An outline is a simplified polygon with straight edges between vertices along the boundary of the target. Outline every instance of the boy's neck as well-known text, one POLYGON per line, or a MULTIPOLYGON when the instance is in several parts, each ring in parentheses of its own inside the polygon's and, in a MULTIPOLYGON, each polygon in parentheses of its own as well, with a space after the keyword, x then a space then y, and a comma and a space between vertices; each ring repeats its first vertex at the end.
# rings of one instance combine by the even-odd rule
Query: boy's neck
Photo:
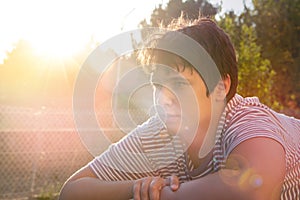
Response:
POLYGON ((226 104, 225 102, 224 104, 220 104, 214 107, 212 116, 209 122, 208 121, 208 125, 202 126, 199 128, 196 135, 188 149, 188 152, 189 156, 193 163, 195 167, 198 167, 201 163, 202 158, 206 157, 211 151, 214 147, 217 130, 221 116, 225 108, 226 104))

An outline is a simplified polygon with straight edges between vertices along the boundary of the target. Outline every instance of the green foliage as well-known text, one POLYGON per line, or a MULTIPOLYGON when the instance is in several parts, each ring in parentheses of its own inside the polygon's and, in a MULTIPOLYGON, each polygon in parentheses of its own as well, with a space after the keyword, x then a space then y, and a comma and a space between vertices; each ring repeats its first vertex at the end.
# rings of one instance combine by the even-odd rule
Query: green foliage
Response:
POLYGON ((50 192, 46 192, 44 193, 43 193, 35 197, 36 200, 56 200, 58 195, 56 194, 54 194, 50 192))
POLYGON ((181 14, 190 19, 196 19, 200 17, 198 16, 215 16, 219 8, 214 6, 206 0, 189 0, 185 1, 179 0, 170 0, 167 5, 164 9, 161 4, 159 7, 154 9, 151 16, 150 23, 151 24, 147 24, 146 20, 141 22, 141 26, 145 27, 148 26, 152 26, 156 27, 163 26, 163 27, 168 24, 173 20, 176 19, 181 16, 181 14))
POLYGON ((276 73, 275 78, 276 85, 274 85, 272 92, 274 92, 277 98, 283 106, 287 106, 290 101, 294 101, 296 98, 298 106, 300 106, 300 61, 300 0, 253 0, 254 9, 251 15, 251 19, 255 25, 257 33, 257 42, 262 46, 262 56, 270 60, 273 69, 276 73))
POLYGON ((272 68, 270 60, 262 57, 261 52, 261 46, 257 44, 257 36, 255 28, 253 24, 249 22, 249 14, 247 10, 241 16, 237 16, 232 12, 226 13, 225 16, 220 19, 218 23, 230 36, 236 50, 238 61, 238 66, 239 72, 238 76, 239 80, 238 93, 244 96, 258 96, 262 102, 275 109, 281 109, 278 102, 277 103, 275 95, 272 91, 272 86, 274 82, 274 77, 276 74, 272 68))
POLYGON ((245 96, 258 96, 262 102, 274 108, 279 109, 278 102, 276 102, 274 93, 271 92, 272 88, 275 72, 276 71, 272 70, 270 60, 262 58, 261 53, 261 47, 256 44, 257 37, 256 36, 254 27, 243 24, 241 27, 241 40, 238 47, 237 46, 238 52, 239 74, 239 82, 238 92, 245 96))
POLYGON ((225 13, 224 17, 221 17, 219 21, 217 22, 222 29, 230 36, 231 40, 235 47, 238 47, 241 39, 241 31, 240 24, 238 16, 236 16, 234 12, 230 11, 231 12, 225 13))
POLYGON ((36 195, 35 195, 33 199, 36 200, 54 200, 58 199, 60 189, 62 186, 62 184, 61 184, 55 183, 57 184, 51 184, 42 189, 40 193, 36 195))

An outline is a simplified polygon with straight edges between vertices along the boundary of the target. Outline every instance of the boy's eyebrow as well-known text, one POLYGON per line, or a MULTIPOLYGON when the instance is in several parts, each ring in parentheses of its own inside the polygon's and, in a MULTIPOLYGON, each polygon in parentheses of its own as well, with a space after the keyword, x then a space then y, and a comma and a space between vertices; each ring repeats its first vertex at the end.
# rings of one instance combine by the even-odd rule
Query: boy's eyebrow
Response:
POLYGON ((172 76, 167 78, 167 80, 175 82, 180 82, 185 81, 189 83, 191 82, 191 79, 181 76, 177 76, 179 75, 175 76, 172 76))
POLYGON ((187 78, 183 77, 171 77, 172 80, 179 81, 184 81, 182 80, 187 81, 191 81, 187 78))
POLYGON ((189 82, 192 82, 192 77, 188 77, 188 78, 182 75, 181 72, 177 71, 176 71, 173 69, 169 70, 156 71, 154 74, 153 78, 157 80, 172 81, 180 81, 185 80, 189 82))

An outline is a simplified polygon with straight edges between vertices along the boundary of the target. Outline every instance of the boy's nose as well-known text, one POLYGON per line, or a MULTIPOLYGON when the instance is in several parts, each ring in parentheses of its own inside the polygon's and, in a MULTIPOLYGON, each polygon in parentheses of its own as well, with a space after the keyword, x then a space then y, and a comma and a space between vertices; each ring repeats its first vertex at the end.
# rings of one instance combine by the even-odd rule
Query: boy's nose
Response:
POLYGON ((175 94, 173 92, 166 88, 161 88, 158 95, 158 100, 159 104, 161 104, 163 106, 171 106, 176 104, 177 102, 177 98, 175 94))

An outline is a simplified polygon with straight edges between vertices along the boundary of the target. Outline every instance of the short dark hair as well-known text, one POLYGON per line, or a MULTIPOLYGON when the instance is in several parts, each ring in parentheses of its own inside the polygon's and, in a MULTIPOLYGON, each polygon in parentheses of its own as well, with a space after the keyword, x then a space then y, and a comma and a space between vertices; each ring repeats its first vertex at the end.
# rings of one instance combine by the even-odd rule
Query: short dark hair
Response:
MULTIPOLYGON (((170 31, 164 34, 158 39, 154 37, 155 42, 151 41, 148 42, 153 42, 154 45, 149 49, 144 50, 140 52, 139 58, 142 63, 146 65, 150 65, 154 63, 159 63, 173 66, 177 66, 177 70, 179 70, 177 61, 181 60, 180 64, 184 67, 191 67, 196 69, 198 68, 194 67, 183 58, 179 56, 163 50, 156 49, 155 46, 159 43, 157 42, 167 36, 171 32, 175 31, 186 35, 194 40, 200 44, 212 58, 216 65, 222 78, 226 78, 229 74, 231 81, 231 86, 226 98, 228 102, 235 94, 237 89, 238 79, 238 75, 237 62, 235 50, 229 36, 212 20, 208 18, 201 18, 192 22, 188 20, 184 20, 180 19, 172 22, 169 26, 170 31)), ((213 89, 219 83, 217 82, 213 83, 213 89)), ((207 93, 209 95, 208 89, 206 83, 207 93)))

